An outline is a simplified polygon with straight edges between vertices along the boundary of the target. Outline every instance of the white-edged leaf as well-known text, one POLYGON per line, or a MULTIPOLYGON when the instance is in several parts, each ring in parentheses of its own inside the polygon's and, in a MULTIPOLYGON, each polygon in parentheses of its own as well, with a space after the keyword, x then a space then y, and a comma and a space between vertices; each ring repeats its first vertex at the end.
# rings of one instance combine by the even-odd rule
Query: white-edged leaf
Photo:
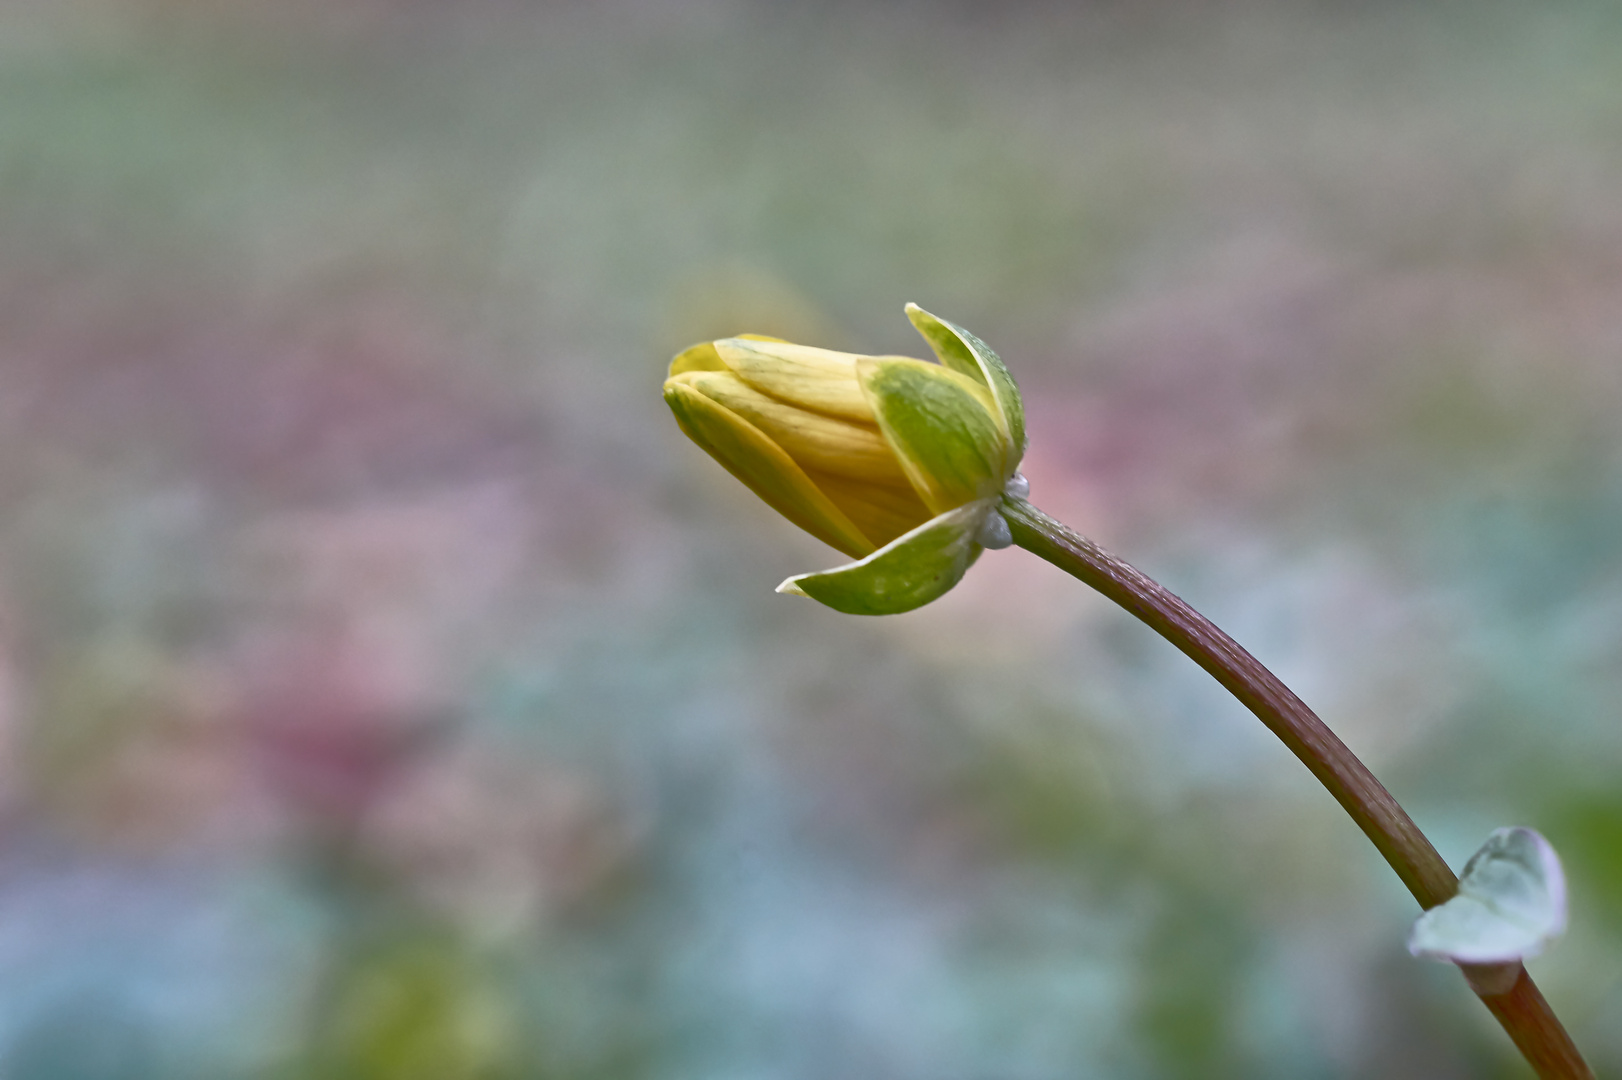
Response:
POLYGON ((1561 864, 1551 845, 1533 829, 1518 827, 1496 829, 1465 866, 1456 897, 1424 913, 1414 924, 1407 946, 1413 955, 1460 963, 1483 964, 1514 962, 1538 954, 1565 930, 1567 915, 1566 886, 1561 864))

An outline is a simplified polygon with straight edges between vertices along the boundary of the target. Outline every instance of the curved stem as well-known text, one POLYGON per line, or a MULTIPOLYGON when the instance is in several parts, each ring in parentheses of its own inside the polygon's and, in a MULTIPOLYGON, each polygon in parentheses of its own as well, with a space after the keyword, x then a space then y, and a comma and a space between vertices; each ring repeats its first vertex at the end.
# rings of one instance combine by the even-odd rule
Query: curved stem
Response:
MULTIPOLYGON (((1016 543, 1072 575, 1130 612, 1201 666, 1257 716, 1301 760, 1365 833, 1424 909, 1429 909, 1453 897, 1458 879, 1410 817, 1365 766, 1293 692, 1229 636, 1166 588, 1019 498, 1005 497, 1000 508, 1016 543)), ((1479 995, 1541 1078, 1592 1080, 1593 1074, 1523 968, 1509 992, 1479 995)))

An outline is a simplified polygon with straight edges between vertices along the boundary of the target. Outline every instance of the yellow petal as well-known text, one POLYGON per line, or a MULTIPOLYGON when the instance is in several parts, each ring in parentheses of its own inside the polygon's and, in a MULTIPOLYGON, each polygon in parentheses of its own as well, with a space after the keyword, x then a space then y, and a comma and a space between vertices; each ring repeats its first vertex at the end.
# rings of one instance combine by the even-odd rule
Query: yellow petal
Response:
POLYGON ((728 339, 715 342, 715 349, 725 366, 756 390, 790 403, 825 414, 870 424, 874 423, 874 414, 856 379, 854 355, 786 343, 764 343, 748 340, 728 339))
POLYGON ((797 408, 756 390, 731 373, 699 371, 685 373, 671 379, 694 389, 748 421, 779 445, 800 467, 872 483, 899 485, 907 483, 907 477, 877 426, 842 420, 797 408))
POLYGON ((671 377, 690 371, 725 371, 726 367, 720 358, 713 342, 705 342, 693 346, 677 354, 671 361, 667 375, 671 377))
MULTIPOLYGON (((667 375, 672 376, 689 371, 723 371, 727 369, 717 353, 715 342, 711 341, 692 346, 673 357, 667 375)), ((753 334, 741 334, 736 337, 744 341, 774 343, 783 343, 783 339, 753 334)))
POLYGON ((766 502, 793 523, 846 554, 859 559, 877 548, 809 478, 802 469, 769 437, 740 416, 702 394, 683 379, 673 379, 665 383, 664 396, 684 433, 766 502))
POLYGON ((929 510, 910 487, 865 484, 812 471, 808 476, 875 545, 881 546, 924 523, 932 517, 929 510))

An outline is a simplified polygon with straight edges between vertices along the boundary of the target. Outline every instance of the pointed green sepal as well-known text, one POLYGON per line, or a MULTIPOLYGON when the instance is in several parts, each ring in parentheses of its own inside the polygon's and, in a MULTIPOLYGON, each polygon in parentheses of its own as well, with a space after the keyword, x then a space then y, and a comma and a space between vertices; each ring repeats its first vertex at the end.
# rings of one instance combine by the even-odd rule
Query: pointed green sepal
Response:
POLYGON ((982 502, 963 506, 937 516, 857 562, 830 570, 791 577, 779 586, 777 592, 807 596, 846 614, 879 615, 902 613, 925 605, 955 586, 983 550, 974 538, 985 514, 995 512, 995 503, 982 502))
POLYGON ((924 338, 943 365, 978 380, 990 390, 1017 458, 1023 456, 1027 444, 1022 399, 1016 383, 996 353, 970 332, 923 309, 910 302, 905 309, 909 319, 924 338))
POLYGON ((857 375, 872 405, 879 428, 909 480, 932 514, 997 495, 1007 477, 1009 446, 988 392, 977 381, 943 366, 915 359, 866 358, 857 363, 857 375))
POLYGON ((1407 946, 1413 955, 1467 964, 1497 964, 1514 962, 1539 954, 1550 941, 1564 933, 1566 922, 1566 886, 1561 864, 1551 845, 1536 831, 1519 827, 1496 829, 1465 866, 1456 897, 1426 912, 1415 922, 1407 946))

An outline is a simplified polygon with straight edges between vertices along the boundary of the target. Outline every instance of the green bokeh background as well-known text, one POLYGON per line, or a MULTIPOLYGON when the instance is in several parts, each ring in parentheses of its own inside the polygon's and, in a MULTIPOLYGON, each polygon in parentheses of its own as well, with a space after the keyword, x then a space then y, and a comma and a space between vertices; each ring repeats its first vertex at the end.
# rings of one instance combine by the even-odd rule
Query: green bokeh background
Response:
POLYGON ((0 1063, 7 1079, 1014 1080, 1529 1076, 1455 971, 1406 956, 1412 900, 1305 770, 1199 671, 1120 612, 1019 550, 987 554, 952 595, 912 615, 863 621, 773 594, 778 580, 840 559, 774 516, 680 437, 657 395, 666 358, 693 341, 747 330, 866 352, 923 352, 900 310, 909 299, 975 330, 1009 361, 1029 404, 1033 500, 1179 590, 1282 675, 1382 777, 1457 867, 1496 825, 1536 826, 1564 856, 1573 888, 1570 935, 1530 967, 1601 1075, 1622 1071, 1622 10, 1609 3, 792 4, 683 0, 521 4, 515 0, 70 0, 0 6, 0 1063))

